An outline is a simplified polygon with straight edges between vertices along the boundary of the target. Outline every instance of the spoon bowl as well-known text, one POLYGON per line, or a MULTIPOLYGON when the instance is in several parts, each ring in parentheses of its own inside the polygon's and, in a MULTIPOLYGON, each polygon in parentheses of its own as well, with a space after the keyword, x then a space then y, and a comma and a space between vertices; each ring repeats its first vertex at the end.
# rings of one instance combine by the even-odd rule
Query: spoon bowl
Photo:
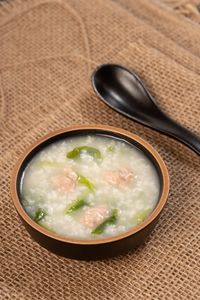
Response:
POLYGON ((95 92, 104 102, 115 110, 128 117, 144 125, 175 138, 189 147, 198 154, 200 154, 200 138, 181 126, 164 113, 158 106, 153 98, 138 75, 122 66, 114 64, 105 64, 97 68, 92 75, 92 84, 95 92))

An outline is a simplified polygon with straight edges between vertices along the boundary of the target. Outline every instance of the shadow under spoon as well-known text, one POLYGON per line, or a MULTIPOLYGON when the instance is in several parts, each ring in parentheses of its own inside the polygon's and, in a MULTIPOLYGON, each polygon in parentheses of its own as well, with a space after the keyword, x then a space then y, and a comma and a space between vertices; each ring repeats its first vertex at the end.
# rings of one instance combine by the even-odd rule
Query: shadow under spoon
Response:
POLYGON ((173 120, 168 116, 157 106, 156 102, 149 92, 140 78, 133 72, 119 65, 111 64, 106 64, 98 67, 92 74, 92 84, 95 92, 105 103, 115 110, 128 117, 144 125, 170 136, 181 142, 200 155, 200 137, 199 137, 173 120))

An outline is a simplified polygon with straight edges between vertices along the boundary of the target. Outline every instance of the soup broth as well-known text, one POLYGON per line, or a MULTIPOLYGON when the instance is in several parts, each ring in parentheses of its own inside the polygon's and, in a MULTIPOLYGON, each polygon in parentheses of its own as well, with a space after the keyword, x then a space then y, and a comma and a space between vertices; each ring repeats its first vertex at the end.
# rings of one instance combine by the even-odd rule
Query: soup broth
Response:
POLYGON ((46 147, 34 156, 25 170, 23 176, 21 184, 21 193, 22 205, 30 217, 36 222, 47 229, 60 235, 77 239, 88 239, 103 238, 116 235, 124 232, 143 222, 156 206, 158 200, 160 187, 157 171, 150 160, 138 149, 123 141, 108 137, 96 135, 83 136, 68 138, 54 143, 46 147))

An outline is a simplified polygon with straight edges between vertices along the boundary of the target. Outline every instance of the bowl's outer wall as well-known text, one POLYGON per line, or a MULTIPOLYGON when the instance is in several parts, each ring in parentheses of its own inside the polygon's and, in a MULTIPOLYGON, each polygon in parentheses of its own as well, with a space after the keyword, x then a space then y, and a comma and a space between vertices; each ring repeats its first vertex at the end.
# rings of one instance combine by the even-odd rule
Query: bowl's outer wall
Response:
POLYGON ((81 244, 65 243, 67 242, 57 240, 45 235, 31 227, 25 220, 20 217, 26 229, 33 239, 37 242, 43 247, 52 252, 58 255, 74 259, 83 260, 93 260, 109 258, 115 256, 125 253, 136 248, 143 243, 154 228, 159 219, 160 213, 154 220, 141 230, 132 235, 122 239, 115 241, 107 243, 99 244, 93 244, 85 245, 81 244))

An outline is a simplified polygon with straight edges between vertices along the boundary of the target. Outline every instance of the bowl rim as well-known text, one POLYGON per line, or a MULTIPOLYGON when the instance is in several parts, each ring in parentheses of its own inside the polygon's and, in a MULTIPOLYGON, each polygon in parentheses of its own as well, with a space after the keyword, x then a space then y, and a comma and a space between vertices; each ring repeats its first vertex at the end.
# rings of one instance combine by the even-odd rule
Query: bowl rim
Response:
POLYGON ((137 135, 123 129, 112 126, 99 124, 92 124, 88 125, 76 125, 59 129, 49 133, 38 139, 29 146, 23 153, 19 158, 15 165, 11 179, 11 185, 10 187, 12 200, 16 210, 22 219, 31 227, 40 233, 52 239, 67 243, 83 245, 90 245, 105 244, 113 242, 127 238, 137 233, 146 227, 156 219, 161 212, 165 205, 167 201, 169 193, 169 187, 170 183, 169 174, 166 166, 163 160, 157 151, 146 141, 137 135), (160 169, 163 181, 161 193, 156 206, 149 216, 140 224, 122 233, 110 237, 94 239, 81 239, 63 236, 56 233, 52 232, 36 223, 26 212, 22 205, 20 200, 18 196, 17 187, 17 182, 18 174, 21 168, 22 164, 31 152, 37 147, 43 143, 56 136, 62 134, 69 132, 78 131, 82 130, 101 130, 109 132, 112 137, 112 134, 119 134, 123 136, 125 140, 128 138, 142 145, 150 154, 156 161, 160 169))

